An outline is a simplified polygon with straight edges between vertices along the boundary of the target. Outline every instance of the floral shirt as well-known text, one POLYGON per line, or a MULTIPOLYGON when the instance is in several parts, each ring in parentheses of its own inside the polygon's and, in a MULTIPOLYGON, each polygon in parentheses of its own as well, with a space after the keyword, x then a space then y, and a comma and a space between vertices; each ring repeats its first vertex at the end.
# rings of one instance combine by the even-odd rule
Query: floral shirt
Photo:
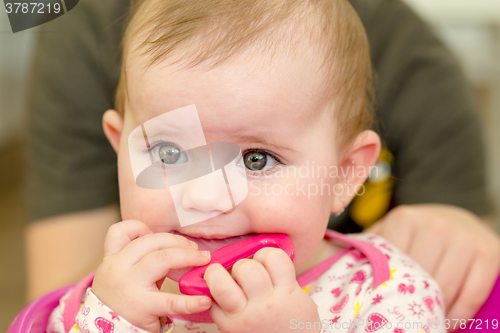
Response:
MULTIPOLYGON (((438 285, 423 269, 405 254, 379 236, 367 234, 358 234, 344 235, 328 230, 325 237, 341 244, 347 245, 345 249, 297 277, 298 282, 316 303, 321 322, 302 322, 295 318, 290 318, 290 331, 299 331, 303 329, 316 329, 320 333, 365 332, 417 333, 444 332, 444 306, 442 294, 438 285)), ((59 306, 52 312, 47 328, 47 333, 79 332, 90 333, 137 332, 146 333, 142 329, 135 327, 100 301, 92 292, 89 286, 92 280, 90 276, 81 287, 81 295, 77 294, 79 309, 72 305, 76 318, 71 313, 68 321, 68 300, 71 296, 72 290, 61 299, 59 306)), ((220 332, 209 316, 208 312, 160 319, 162 333, 168 332, 203 333, 220 332)))

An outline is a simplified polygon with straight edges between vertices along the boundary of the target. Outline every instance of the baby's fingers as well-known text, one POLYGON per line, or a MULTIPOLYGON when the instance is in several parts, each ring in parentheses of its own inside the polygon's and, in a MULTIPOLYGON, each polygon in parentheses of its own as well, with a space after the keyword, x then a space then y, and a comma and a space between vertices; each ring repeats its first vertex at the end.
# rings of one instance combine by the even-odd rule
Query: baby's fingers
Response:
POLYGON ((152 252, 165 249, 172 248, 197 249, 198 248, 197 244, 186 239, 185 237, 168 233, 153 233, 144 235, 132 241, 117 254, 121 261, 130 265, 134 265, 140 261, 143 257, 152 252))
POLYGON ((269 297, 273 292, 274 288, 269 274, 263 265, 258 261, 251 259, 241 259, 234 264, 232 270, 232 275, 241 287, 248 300, 260 301, 269 297))
POLYGON ((109 228, 105 239, 104 246, 104 255, 107 256, 115 254, 119 252, 128 244, 133 240, 139 237, 152 233, 148 226, 142 222, 137 220, 127 220, 114 224, 109 228))
POLYGON ((255 254, 253 259, 261 263, 267 271, 272 281, 273 286, 278 287, 293 288, 298 286, 296 279, 296 275, 293 263, 286 253, 283 250, 269 247, 260 250, 255 254))
POLYGON ((157 292, 151 292, 148 296, 148 302, 144 302, 147 311, 153 315, 159 317, 164 316, 186 314, 191 314, 206 311, 211 307, 212 303, 211 299, 206 296, 191 296, 172 294, 157 292))
POLYGON ((243 310, 247 303, 247 299, 241 288, 221 264, 212 264, 207 269, 204 276, 211 293, 215 301, 223 312, 228 313, 235 313, 243 310))
POLYGON ((194 249, 168 248, 149 253, 140 260, 132 269, 138 281, 145 281, 148 285, 165 277, 171 269, 177 269, 186 267, 199 266, 208 264, 210 260, 210 253, 207 251, 199 251, 194 249))

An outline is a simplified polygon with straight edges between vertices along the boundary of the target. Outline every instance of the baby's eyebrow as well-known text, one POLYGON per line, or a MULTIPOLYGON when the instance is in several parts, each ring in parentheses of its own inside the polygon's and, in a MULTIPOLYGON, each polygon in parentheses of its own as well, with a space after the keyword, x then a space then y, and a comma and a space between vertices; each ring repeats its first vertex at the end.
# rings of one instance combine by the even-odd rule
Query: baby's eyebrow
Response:
POLYGON ((270 138, 262 136, 254 135, 245 135, 247 136, 239 135, 231 135, 229 140, 235 143, 258 143, 278 149, 291 151, 293 152, 297 152, 297 151, 290 147, 285 146, 277 142, 274 138, 270 138))
MULTIPOLYGON (((285 150, 297 153, 297 151, 292 148, 279 143, 273 138, 263 136, 255 135, 233 135, 228 136, 228 142, 232 142, 237 144, 244 143, 250 144, 253 143, 258 143, 281 150, 285 150)), ((172 131, 167 131, 158 128, 154 128, 147 130, 147 138, 153 138, 162 134, 173 134, 172 131)), ((144 139, 143 132, 139 131, 130 135, 131 137, 139 139, 144 139)), ((186 134, 179 130, 179 132, 173 131, 179 135, 186 134)))
MULTIPOLYGON (((152 138, 153 137, 160 136, 166 134, 171 135, 175 135, 179 136, 184 134, 182 130, 178 128, 171 126, 167 128, 161 128, 149 126, 146 130, 146 132, 147 136, 152 138)), ((141 131, 135 131, 130 134, 130 137, 141 139, 144 138, 143 132, 141 131)), ((140 127, 144 125, 139 126, 140 127)))

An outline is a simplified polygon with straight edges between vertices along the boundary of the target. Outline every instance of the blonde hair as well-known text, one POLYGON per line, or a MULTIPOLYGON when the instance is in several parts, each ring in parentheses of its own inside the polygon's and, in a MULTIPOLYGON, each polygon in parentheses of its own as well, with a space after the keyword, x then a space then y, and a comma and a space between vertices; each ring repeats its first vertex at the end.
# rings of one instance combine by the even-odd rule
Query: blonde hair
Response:
POLYGON ((366 33, 358 16, 347 0, 136 0, 132 2, 129 17, 129 21, 122 44, 123 52, 121 72, 115 99, 115 109, 123 115, 126 101, 126 69, 128 58, 131 52, 139 52, 147 61, 150 66, 173 56, 173 50, 180 56, 172 62, 182 62, 191 67, 210 59, 212 68, 252 46, 259 45, 263 50, 276 51, 277 45, 291 48, 296 46, 295 42, 306 37, 317 50, 318 56, 323 58, 321 69, 325 70, 324 94, 329 100, 334 101, 336 116, 335 120, 340 128, 340 144, 347 144, 361 131, 371 127, 373 122, 373 77, 366 33), (273 33, 283 28, 287 35, 277 40, 273 33))

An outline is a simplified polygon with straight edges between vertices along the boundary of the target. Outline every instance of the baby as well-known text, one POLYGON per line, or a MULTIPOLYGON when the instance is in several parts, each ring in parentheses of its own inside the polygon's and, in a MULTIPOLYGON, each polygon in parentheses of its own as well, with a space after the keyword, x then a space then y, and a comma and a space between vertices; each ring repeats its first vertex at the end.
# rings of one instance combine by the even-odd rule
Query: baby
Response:
MULTIPOLYGON (((47 332, 277 332, 299 331, 310 332, 445 332, 442 295, 436 282, 408 257, 378 236, 363 234, 346 236, 326 230, 330 213, 340 213, 361 187, 380 152, 380 139, 370 128, 372 117, 371 68, 367 38, 357 15, 346 0, 291 1, 287 0, 222 0, 218 1, 142 0, 133 5, 123 44, 123 62, 115 110, 107 111, 103 118, 104 130, 118 157, 121 211, 124 221, 110 227, 104 244, 105 256, 98 270, 65 295, 50 318, 47 332), (213 297, 184 295, 179 292, 177 280, 191 268, 208 264, 212 254, 204 249, 208 242, 219 248, 223 243, 251 237, 257 234, 286 234, 294 244, 294 262, 283 250, 268 247, 260 250, 251 258, 239 260, 229 272, 218 264, 210 265, 203 276, 213 297), (200 155, 194 150, 206 144, 209 154, 214 154, 214 142, 235 144, 241 150, 223 175, 226 187, 212 179, 188 183, 180 191, 174 190, 173 174, 185 170, 195 176, 200 155), (143 182, 140 174, 148 160, 165 176, 163 183, 143 182), (231 180, 243 175, 247 187, 240 199, 231 180), (310 167, 317 170, 316 174, 296 172, 310 167), (147 129, 152 120, 156 124, 152 131, 147 129)), ((217 168, 212 160, 210 167, 214 175, 217 168)))

